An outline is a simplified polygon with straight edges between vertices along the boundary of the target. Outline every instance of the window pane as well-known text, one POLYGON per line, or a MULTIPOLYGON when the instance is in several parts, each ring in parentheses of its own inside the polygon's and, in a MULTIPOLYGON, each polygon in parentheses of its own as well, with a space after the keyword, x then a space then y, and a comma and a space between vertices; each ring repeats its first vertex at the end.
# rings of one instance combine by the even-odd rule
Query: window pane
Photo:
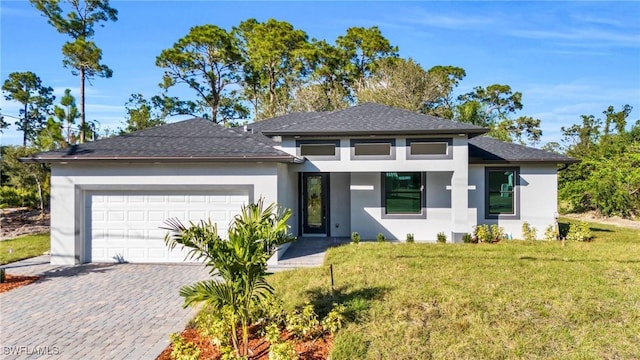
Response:
POLYGON ((300 144, 300 152, 301 156, 335 156, 335 148, 336 148, 335 144, 300 144))
POLYGON ((354 145, 354 155, 359 156, 375 155, 390 156, 391 154, 391 143, 358 143, 354 145))
POLYGON ((410 147, 410 151, 411 155, 447 155, 447 143, 437 142, 411 142, 410 147))
POLYGON ((390 172, 385 174, 385 209, 387 214, 398 214, 421 213, 422 209, 422 180, 421 173, 417 172, 407 173, 402 173, 390 172))
POLYGON ((514 214, 515 207, 514 198, 515 172, 510 170, 506 171, 499 170, 501 171, 489 171, 488 174, 489 179, 488 184, 488 206, 490 214, 514 214))

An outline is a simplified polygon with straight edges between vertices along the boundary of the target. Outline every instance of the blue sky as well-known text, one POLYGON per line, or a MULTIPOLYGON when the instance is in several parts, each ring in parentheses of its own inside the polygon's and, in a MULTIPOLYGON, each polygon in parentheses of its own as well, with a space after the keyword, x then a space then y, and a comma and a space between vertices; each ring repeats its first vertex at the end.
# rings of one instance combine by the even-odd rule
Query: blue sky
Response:
MULTIPOLYGON (((476 86, 486 86, 497 83, 510 85, 514 91, 522 91, 524 108, 516 116, 525 115, 542 119, 542 143, 561 140, 560 127, 580 122, 580 115, 591 114, 600 117, 607 106, 612 105, 619 109, 625 104, 633 105, 630 122, 640 118, 640 2, 364 2, 224 2, 202 1, 112 1, 111 5, 119 11, 119 21, 97 28, 95 41, 103 50, 103 61, 115 71, 111 79, 95 79, 87 89, 87 120, 98 120, 102 129, 121 127, 125 116, 124 105, 131 93, 143 93, 147 98, 158 93, 162 70, 155 66, 155 57, 188 32, 190 27, 209 23, 228 29, 249 18, 285 20, 308 33, 309 37, 332 41, 352 26, 378 26, 392 44, 399 46, 401 56, 414 59, 426 69, 436 65, 452 65, 464 68, 467 74, 456 93, 464 93, 476 86)), ((34 71, 44 84, 54 87, 58 100, 67 87, 78 98, 79 80, 62 66, 61 46, 68 38, 56 32, 28 2, 1 0, 0 5, 0 78, 3 83, 9 73, 17 71, 34 71)), ((22 136, 13 126, 2 135, 2 144, 19 144, 22 136)), ((0 105, 3 114, 17 116, 19 105, 2 99, 0 105)), ((169 94, 188 97, 191 93, 183 90, 169 94)))

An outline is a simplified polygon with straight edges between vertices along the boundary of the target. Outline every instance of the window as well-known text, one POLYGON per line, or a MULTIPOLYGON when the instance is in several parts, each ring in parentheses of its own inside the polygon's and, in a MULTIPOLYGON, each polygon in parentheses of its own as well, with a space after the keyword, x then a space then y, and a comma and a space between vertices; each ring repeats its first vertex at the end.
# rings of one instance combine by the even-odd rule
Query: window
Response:
POLYGON ((382 177, 383 185, 383 190, 384 214, 389 215, 397 215, 410 214, 419 215, 423 214, 424 196, 424 178, 422 172, 385 172, 382 177))
POLYGON ((486 202, 485 207, 486 217, 489 218, 503 217, 505 215, 517 216, 517 198, 518 168, 487 168, 485 171, 485 193, 486 202))
POLYGON ((339 160, 339 140, 300 140, 295 143, 298 148, 298 155, 306 157, 313 157, 317 159, 335 160, 339 160))
POLYGON ((391 160, 395 159, 395 139, 356 139, 351 141, 351 160, 391 160))
POLYGON ((407 139, 407 159, 451 159, 452 157, 451 148, 452 142, 451 138, 424 138, 420 139, 407 139))
POLYGON ((334 144, 302 144, 300 147, 300 152, 302 156, 334 156, 336 148, 334 144))
POLYGON ((354 147, 354 155, 357 156, 376 156, 374 155, 389 156, 391 153, 391 143, 357 143, 354 147))

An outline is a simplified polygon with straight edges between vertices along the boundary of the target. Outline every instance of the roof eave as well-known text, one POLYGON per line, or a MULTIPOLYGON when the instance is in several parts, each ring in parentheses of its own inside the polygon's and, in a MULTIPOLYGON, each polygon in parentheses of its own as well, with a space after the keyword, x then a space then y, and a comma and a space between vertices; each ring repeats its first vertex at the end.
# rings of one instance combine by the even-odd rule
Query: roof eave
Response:
POLYGON ((565 160, 555 159, 502 159, 496 160, 474 159, 470 158, 469 163, 472 164, 506 164, 529 163, 543 163, 550 164, 548 163, 557 164, 571 164, 581 162, 577 159, 569 158, 565 160))
POLYGON ((111 156, 109 157, 39 157, 35 158, 31 157, 18 159, 22 162, 27 163, 67 163, 71 162, 76 163, 103 162, 122 162, 145 163, 179 163, 190 162, 194 163, 207 162, 270 162, 293 163, 299 163, 304 162, 304 159, 289 155, 281 156, 232 156, 200 157, 124 157, 111 156))
POLYGON ((365 131, 360 130, 354 131, 290 131, 266 130, 261 133, 267 136, 324 136, 367 135, 423 135, 446 134, 465 134, 474 137, 485 133, 489 131, 489 129, 483 128, 477 129, 445 129, 423 130, 379 130, 373 131, 369 130, 365 131))

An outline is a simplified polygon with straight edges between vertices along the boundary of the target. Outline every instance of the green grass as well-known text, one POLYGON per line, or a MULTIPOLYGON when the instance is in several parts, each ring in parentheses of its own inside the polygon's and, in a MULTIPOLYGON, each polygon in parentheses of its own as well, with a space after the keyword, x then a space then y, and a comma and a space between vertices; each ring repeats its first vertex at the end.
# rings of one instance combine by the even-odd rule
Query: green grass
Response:
POLYGON ((334 300, 348 305, 350 322, 336 335, 332 359, 507 359, 516 358, 539 359, 596 359, 609 358, 640 359, 640 232, 605 225, 591 224, 594 240, 587 243, 567 242, 565 247, 558 241, 505 241, 495 244, 379 244, 347 245, 329 250, 324 263, 333 265, 336 291, 332 300, 329 288, 330 281, 327 267, 278 273, 270 276, 269 280, 289 310, 310 300, 322 314, 334 300))
POLYGON ((50 236, 49 232, 44 234, 32 235, 28 235, 9 240, 0 241, 0 265, 3 265, 12 262, 32 257, 41 255, 45 252, 50 250, 50 236))

